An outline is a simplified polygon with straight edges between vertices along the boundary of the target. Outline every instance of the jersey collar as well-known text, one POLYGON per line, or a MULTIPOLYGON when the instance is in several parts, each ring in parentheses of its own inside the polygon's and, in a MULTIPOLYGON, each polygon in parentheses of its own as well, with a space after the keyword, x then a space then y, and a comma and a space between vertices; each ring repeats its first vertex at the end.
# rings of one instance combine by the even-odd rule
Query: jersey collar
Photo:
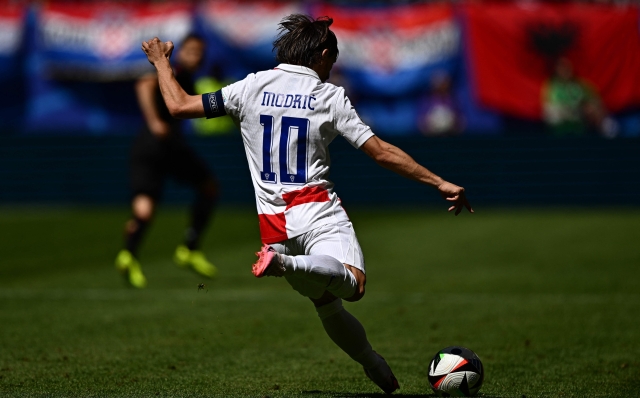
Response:
POLYGON ((280 64, 274 69, 282 70, 288 72, 289 72, 308 75, 317 78, 319 81, 320 79, 318 75, 315 71, 310 68, 303 66, 298 65, 286 64, 282 63, 284 64, 280 64))

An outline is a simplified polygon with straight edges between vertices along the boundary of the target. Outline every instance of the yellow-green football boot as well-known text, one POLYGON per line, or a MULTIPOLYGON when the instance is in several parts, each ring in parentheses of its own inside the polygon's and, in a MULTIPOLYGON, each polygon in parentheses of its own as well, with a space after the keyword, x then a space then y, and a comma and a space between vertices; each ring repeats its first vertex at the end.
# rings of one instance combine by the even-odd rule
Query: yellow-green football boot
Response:
POLYGON ((214 278, 217 273, 217 268, 207 260, 203 252, 195 250, 191 250, 184 245, 177 246, 174 256, 174 260, 177 265, 184 268, 190 268, 201 275, 210 278, 214 278))
POLYGON ((141 270, 140 264, 130 251, 123 249, 118 254, 115 261, 115 265, 117 269, 133 287, 141 289, 146 287, 147 281, 141 270))

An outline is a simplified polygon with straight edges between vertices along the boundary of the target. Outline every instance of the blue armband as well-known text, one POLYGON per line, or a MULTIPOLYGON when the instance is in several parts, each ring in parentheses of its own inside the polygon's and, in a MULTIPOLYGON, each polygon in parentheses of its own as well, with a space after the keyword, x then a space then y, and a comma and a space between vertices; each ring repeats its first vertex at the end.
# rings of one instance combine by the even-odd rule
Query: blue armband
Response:
POLYGON ((208 119, 222 116, 226 115, 222 94, 221 90, 218 91, 202 95, 202 101, 206 118, 208 119))

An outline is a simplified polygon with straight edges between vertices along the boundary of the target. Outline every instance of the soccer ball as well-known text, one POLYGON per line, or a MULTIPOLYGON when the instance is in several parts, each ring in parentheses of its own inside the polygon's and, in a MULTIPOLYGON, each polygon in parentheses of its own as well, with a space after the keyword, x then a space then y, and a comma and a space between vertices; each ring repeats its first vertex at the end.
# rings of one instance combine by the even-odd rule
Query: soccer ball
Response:
POLYGON ((483 383, 484 375, 483 366, 478 356, 472 351, 464 347, 458 346, 452 346, 443 349, 436 353, 429 366, 428 380, 435 394, 441 397, 452 397, 461 396, 465 397, 474 396, 478 391, 483 383))

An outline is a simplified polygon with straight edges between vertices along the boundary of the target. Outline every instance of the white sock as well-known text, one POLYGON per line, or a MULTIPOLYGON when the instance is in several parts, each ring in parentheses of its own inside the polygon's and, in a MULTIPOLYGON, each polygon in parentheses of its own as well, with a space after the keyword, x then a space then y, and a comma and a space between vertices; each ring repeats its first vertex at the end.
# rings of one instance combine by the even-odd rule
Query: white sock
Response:
POLYGON ((355 294, 357 287, 357 282, 355 276, 338 260, 333 257, 327 255, 291 256, 280 254, 284 264, 286 274, 295 274, 320 285, 337 297, 342 298, 350 298, 355 294))
POLYGON ((370 369, 378 365, 380 359, 373 350, 367 339, 365 330, 361 324, 355 317, 345 310, 340 299, 337 299, 332 302, 316 309, 326 332, 335 344, 337 345, 354 360, 359 363, 366 369, 370 369))

